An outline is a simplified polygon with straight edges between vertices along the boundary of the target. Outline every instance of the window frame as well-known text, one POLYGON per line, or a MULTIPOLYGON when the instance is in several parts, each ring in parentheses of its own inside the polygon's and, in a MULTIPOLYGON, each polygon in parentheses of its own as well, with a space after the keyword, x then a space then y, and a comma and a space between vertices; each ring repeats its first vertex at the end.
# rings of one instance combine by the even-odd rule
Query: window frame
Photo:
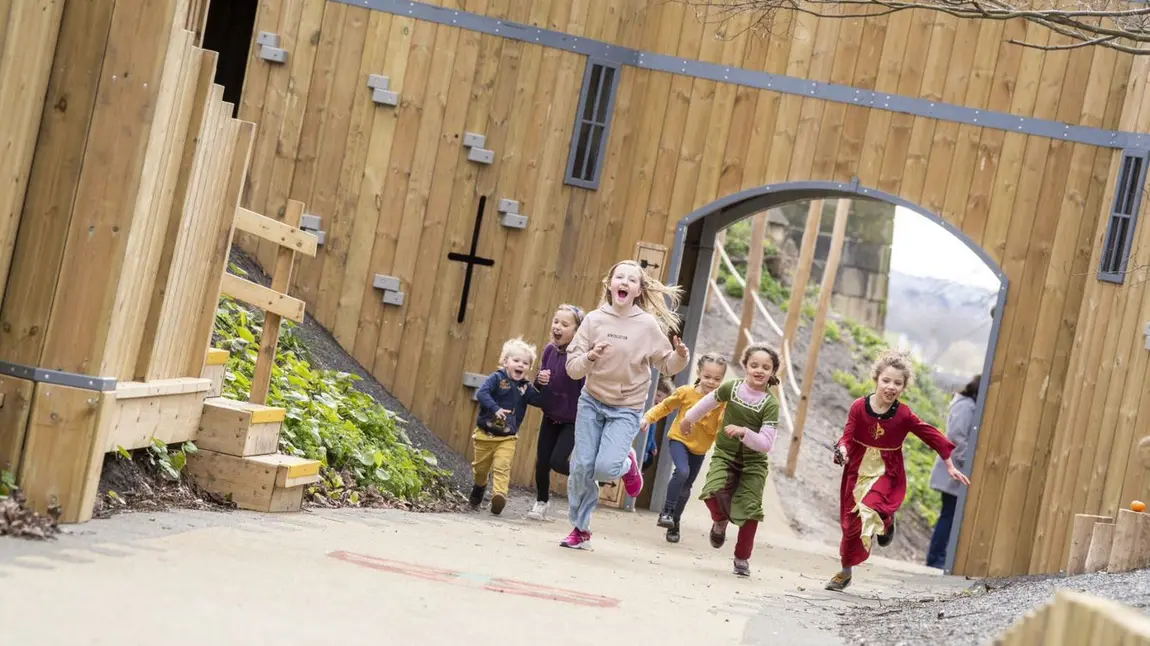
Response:
POLYGON ((1127 271, 1133 239, 1137 228, 1143 193, 1147 179, 1147 168, 1150 163, 1150 150, 1123 149, 1116 182, 1101 248, 1097 278, 1103 281, 1123 285, 1127 271), (1125 227, 1124 234, 1120 248, 1116 247, 1112 241, 1119 231, 1118 226, 1120 222, 1125 227), (1128 179, 1128 164, 1132 164, 1136 161, 1140 161, 1137 171, 1137 177, 1128 179), (1130 195, 1130 182, 1134 182, 1136 190, 1130 195))
POLYGON ((586 65, 569 148, 569 153, 566 166, 564 184, 595 191, 599 186, 606 157, 609 137, 622 67, 603 59, 589 57, 586 65), (609 91, 602 121, 596 119, 594 113, 591 119, 583 118, 589 101, 594 101, 593 105, 600 103, 603 90, 609 91), (584 126, 590 128, 585 152, 595 151, 594 156, 585 154, 580 175, 576 173, 576 161, 579 156, 580 148, 579 144, 584 126), (582 174, 586 172, 586 165, 593 159, 594 166, 590 179, 584 178, 582 174), (591 87, 596 65, 601 68, 597 87, 591 87), (595 126, 601 128, 597 150, 594 145, 593 135, 595 126), (604 83, 603 78, 607 69, 613 70, 609 87, 604 83), (592 90, 596 96, 591 97, 592 90))

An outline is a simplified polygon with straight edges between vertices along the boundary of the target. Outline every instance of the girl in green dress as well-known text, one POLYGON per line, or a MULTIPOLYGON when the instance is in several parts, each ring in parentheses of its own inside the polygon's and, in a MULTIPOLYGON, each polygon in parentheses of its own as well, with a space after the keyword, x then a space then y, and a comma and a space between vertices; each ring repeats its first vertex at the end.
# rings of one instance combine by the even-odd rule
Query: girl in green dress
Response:
POLYGON ((720 404, 726 404, 722 425, 723 432, 718 435, 705 483, 700 496, 710 510, 713 522, 710 537, 711 545, 717 549, 725 543, 727 524, 732 523, 740 527, 734 553, 734 573, 741 576, 750 576, 749 560, 758 523, 764 519, 762 502, 769 469, 768 454, 776 438, 779 410, 778 400, 767 390, 778 383, 779 355, 767 345, 755 344, 746 348, 741 359, 746 378, 728 381, 699 401, 686 415, 681 430, 689 433, 691 427, 720 404))

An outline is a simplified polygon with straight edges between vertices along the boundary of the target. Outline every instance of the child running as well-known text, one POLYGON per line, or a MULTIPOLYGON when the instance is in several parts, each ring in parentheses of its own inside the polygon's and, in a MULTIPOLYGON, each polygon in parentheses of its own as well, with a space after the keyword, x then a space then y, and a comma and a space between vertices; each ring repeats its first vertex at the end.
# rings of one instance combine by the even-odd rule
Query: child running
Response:
POLYGON ((777 353, 766 345, 754 344, 746 348, 741 358, 746 377, 725 382, 714 391, 701 399, 686 415, 682 425, 683 431, 689 435, 720 404, 726 404, 722 419, 723 433, 718 435, 709 469, 700 497, 710 510, 713 523, 710 533, 710 544, 717 549, 725 543, 727 524, 733 523, 740 528, 734 552, 733 568, 736 575, 750 576, 749 560, 751 556, 758 523, 764 519, 762 504, 769 468, 768 454, 776 438, 779 410, 778 400, 767 390, 779 383, 777 376, 779 361, 777 353))
POLYGON ((669 452, 675 469, 667 487, 665 504, 656 525, 666 528, 666 541, 673 543, 680 541, 680 520, 690 495, 691 489, 704 461, 706 454, 714 443, 725 409, 725 404, 720 404, 708 413, 686 433, 683 429, 683 416, 704 397, 710 394, 721 384, 727 369, 727 359, 716 353, 708 353, 699 358, 696 365, 697 378, 695 384, 682 386, 644 414, 643 424, 652 424, 675 412, 679 412, 669 432, 669 452))
POLYGON ((571 379, 566 372, 567 349, 584 317, 583 310, 573 305, 563 304, 554 312, 551 329, 551 341, 543 350, 540 373, 535 383, 541 392, 540 405, 543 414, 538 436, 535 476, 537 493, 536 502, 527 515, 530 519, 542 521, 546 519, 549 508, 549 492, 551 471, 569 476, 569 460, 574 444, 574 428, 579 396, 583 386, 583 379, 571 379))
POLYGON ((876 392, 855 401, 849 411, 842 438, 836 443, 834 462, 844 467, 840 491, 840 515, 843 532, 840 550, 842 568, 825 587, 833 591, 841 591, 851 584, 853 566, 860 564, 869 558, 873 538, 882 546, 890 545, 895 529, 894 517, 905 498, 907 485, 902 447, 907 435, 913 433, 940 455, 950 477, 967 486, 970 480, 954 466, 949 457, 956 446, 936 428, 918 418, 899 398, 913 379, 912 362, 902 353, 888 349, 880 355, 871 370, 876 392))
POLYGON ((536 348, 520 338, 513 338, 503 345, 500 358, 500 369, 490 375, 478 389, 479 412, 473 437, 474 458, 473 463, 474 486, 469 497, 470 507, 478 509, 483 499, 489 476, 493 473, 493 493, 491 501, 491 514, 499 515, 505 507, 509 484, 511 465, 514 455, 518 431, 528 404, 538 405, 539 393, 527 379, 527 374, 536 359, 536 348))
POLYGON ((640 428, 639 423, 649 388, 652 367, 670 376, 679 372, 688 364, 689 351, 677 336, 669 342, 667 334, 678 327, 679 288, 665 285, 645 273, 637 261, 626 260, 614 265, 603 281, 604 290, 600 308, 588 313, 568 349, 567 374, 574 379, 587 378, 579 401, 575 427, 575 444, 568 486, 572 532, 561 541, 561 546, 576 549, 591 549, 591 515, 598 504, 600 481, 608 482, 622 477, 627 495, 634 497, 642 491, 641 465, 631 445, 640 428))

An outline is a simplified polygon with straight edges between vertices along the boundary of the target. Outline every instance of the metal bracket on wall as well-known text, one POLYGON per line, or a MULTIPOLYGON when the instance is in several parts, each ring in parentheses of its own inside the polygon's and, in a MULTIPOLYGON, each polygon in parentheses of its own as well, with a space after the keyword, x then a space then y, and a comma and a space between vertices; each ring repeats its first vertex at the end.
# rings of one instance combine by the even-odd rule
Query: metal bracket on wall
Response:
POLYGON ((498 212, 502 213, 501 223, 506 227, 511 228, 526 229, 528 221, 527 216, 519 214, 519 205, 518 201, 504 198, 499 200, 498 207, 498 212))
POLYGON ((271 32, 260 32, 255 42, 260 46, 258 57, 263 60, 276 63, 285 63, 287 59, 287 52, 279 47, 280 41, 279 35, 271 32))
POLYGON ((494 151, 483 148, 486 142, 485 135, 469 132, 465 132, 463 139, 463 145, 469 149, 468 156, 468 160, 486 164, 492 164, 494 160, 494 151))
POLYGON ((399 93, 389 90, 389 86, 390 82, 389 77, 375 74, 371 74, 368 79, 367 86, 373 90, 372 95, 373 102, 379 105, 398 106, 399 100, 399 93))
POLYGON ((483 383, 487 377, 486 375, 474 373, 465 372, 463 376, 463 386, 472 390, 471 400, 476 401, 478 389, 483 383))
POLYGON ((402 306, 404 303, 404 294, 401 290, 401 281, 397 278, 390 276, 379 274, 375 274, 373 281, 373 287, 383 291, 382 302, 389 305, 402 306))
POLYGON ((325 243, 326 233, 320 229, 321 225, 321 218, 313 214, 305 214, 301 216, 299 228, 316 236, 318 245, 321 246, 325 243))
POLYGON ((107 377, 96 377, 74 373, 52 370, 4 361, 0 361, 0 375, 5 375, 38 383, 48 383, 88 390, 104 392, 116 390, 117 378, 107 377))

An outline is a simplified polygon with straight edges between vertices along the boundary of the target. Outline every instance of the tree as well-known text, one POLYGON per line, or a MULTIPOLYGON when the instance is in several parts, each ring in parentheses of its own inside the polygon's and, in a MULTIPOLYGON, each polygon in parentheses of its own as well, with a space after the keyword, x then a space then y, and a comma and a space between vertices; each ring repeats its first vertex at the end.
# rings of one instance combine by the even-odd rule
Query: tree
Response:
POLYGON ((1042 25, 1066 37, 1066 42, 1047 45, 1016 40, 1008 41, 1021 46, 1044 50, 1062 50, 1093 46, 1105 47, 1137 55, 1150 54, 1150 4, 1125 0, 679 0, 713 16, 729 18, 739 14, 750 14, 752 29, 770 31, 778 12, 794 11, 819 17, 844 19, 882 16, 906 10, 918 9, 939 12, 965 19, 1009 20, 1021 19, 1042 25))

